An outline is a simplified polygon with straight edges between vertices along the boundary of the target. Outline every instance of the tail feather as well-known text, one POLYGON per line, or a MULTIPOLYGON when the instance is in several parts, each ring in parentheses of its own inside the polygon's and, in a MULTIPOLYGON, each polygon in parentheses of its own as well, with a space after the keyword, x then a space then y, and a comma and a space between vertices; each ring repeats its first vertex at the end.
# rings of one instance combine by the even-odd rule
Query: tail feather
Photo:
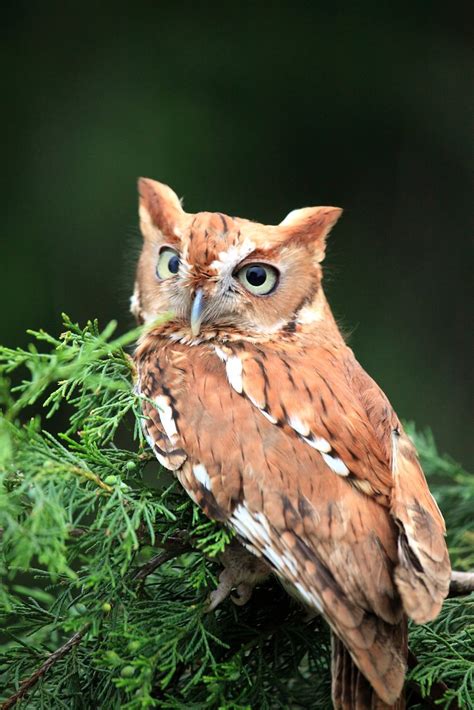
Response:
MULTIPOLYGON (((332 632, 332 662, 331 666, 332 676, 332 697, 334 710, 405 710, 405 702, 404 691, 393 704, 387 704, 378 696, 369 682, 356 666, 349 652, 340 639, 332 632)), ((400 648, 401 653, 406 657, 407 651, 407 625, 405 620, 397 628, 395 642, 400 648)))

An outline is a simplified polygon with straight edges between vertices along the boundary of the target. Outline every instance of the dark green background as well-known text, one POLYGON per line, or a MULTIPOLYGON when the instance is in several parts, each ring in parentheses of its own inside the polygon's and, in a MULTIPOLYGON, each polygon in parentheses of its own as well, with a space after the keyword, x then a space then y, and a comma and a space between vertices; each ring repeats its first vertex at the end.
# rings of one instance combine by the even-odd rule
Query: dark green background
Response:
POLYGON ((343 206, 346 213, 331 237, 326 280, 330 301, 363 365, 379 381, 402 416, 432 427, 441 448, 466 461, 471 447, 472 416, 469 404, 470 336, 468 298, 471 275, 470 209, 472 162, 469 107, 472 95, 468 5, 416 1, 408 3, 330 3, 16 2, 2 7, 3 127, 3 160, 0 338, 6 344, 24 344, 26 327, 60 329, 59 313, 64 310, 80 322, 97 315, 103 323, 115 317, 123 330, 131 324, 127 306, 139 242, 136 226, 136 177, 141 174, 172 184, 190 211, 216 209, 270 223, 280 221, 292 208, 319 203, 343 206))

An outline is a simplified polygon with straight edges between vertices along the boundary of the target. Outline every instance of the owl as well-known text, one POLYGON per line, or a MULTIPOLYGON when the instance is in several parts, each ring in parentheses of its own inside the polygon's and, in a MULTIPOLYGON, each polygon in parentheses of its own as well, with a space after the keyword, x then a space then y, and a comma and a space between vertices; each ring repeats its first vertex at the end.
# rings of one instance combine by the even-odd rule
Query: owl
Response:
MULTIPOLYGON (((145 435, 161 465, 174 472, 185 490, 209 517, 228 526, 251 555, 249 581, 262 579, 262 569, 270 569, 296 597, 327 620, 332 632, 332 695, 335 708, 404 708, 403 689, 407 655, 407 617, 420 624, 437 616, 449 588, 450 572, 443 517, 429 491, 415 449, 385 395, 357 361, 339 331, 324 294, 321 271, 327 235, 342 213, 336 207, 313 207, 294 210, 278 225, 265 225, 219 213, 186 213, 173 190, 151 179, 139 179, 140 221, 143 243, 132 301, 132 313, 147 326, 134 355, 143 407, 145 435), (163 313, 171 314, 167 320, 156 320, 163 313)), ((226 570, 224 587, 247 587, 240 557, 237 572, 226 570)))

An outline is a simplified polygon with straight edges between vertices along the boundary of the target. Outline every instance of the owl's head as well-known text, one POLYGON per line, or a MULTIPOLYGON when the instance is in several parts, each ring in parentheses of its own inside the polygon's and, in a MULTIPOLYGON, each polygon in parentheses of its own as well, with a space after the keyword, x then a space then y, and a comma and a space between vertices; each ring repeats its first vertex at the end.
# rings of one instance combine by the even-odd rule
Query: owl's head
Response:
POLYGON ((238 336, 257 338, 295 329, 301 324, 308 324, 321 318, 325 302, 321 287, 322 272, 321 268, 327 235, 341 214, 341 209, 333 207, 316 207, 294 210, 278 225, 264 225, 218 213, 203 212, 191 214, 184 211, 177 196, 168 186, 142 177, 139 181, 140 207, 140 225, 143 238, 143 249, 139 260, 134 294, 131 300, 131 310, 139 322, 151 323, 161 314, 170 313, 173 319, 169 322, 177 336, 184 339, 238 336))

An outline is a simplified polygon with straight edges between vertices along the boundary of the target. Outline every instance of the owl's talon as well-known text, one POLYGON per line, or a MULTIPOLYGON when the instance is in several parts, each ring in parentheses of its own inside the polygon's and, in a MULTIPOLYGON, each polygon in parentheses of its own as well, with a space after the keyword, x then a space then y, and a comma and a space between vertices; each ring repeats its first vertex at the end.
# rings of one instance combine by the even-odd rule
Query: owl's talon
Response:
POLYGON ((209 594, 209 604, 207 610, 209 612, 217 608, 229 595, 233 586, 233 581, 229 575, 227 568, 219 575, 219 584, 217 588, 209 594))
POLYGON ((238 596, 232 595, 230 597, 233 603, 238 606, 242 606, 246 604, 250 599, 253 592, 253 588, 250 584, 242 583, 237 586, 236 591, 238 596))

